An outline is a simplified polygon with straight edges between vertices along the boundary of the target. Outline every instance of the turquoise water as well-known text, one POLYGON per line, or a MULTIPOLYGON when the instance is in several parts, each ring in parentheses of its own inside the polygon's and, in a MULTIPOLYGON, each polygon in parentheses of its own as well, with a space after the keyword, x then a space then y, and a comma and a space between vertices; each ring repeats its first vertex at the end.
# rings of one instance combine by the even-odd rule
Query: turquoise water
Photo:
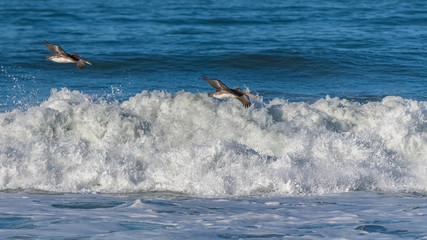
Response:
POLYGON ((427 4, 422 1, 361 1, 349 4, 340 1, 288 2, 226 1, 137 2, 124 0, 95 2, 53 1, 17 1, 0 3, 0 10, 3 34, 0 40, 0 126, 0 236, 4 238, 87 239, 149 238, 154 239, 246 239, 326 238, 369 239, 426 238, 425 195, 427 188, 427 98, 426 36, 427 4), (240 87, 260 96, 249 109, 244 109, 239 101, 211 99, 207 95, 215 90, 203 80, 203 76, 220 79, 231 88, 240 87), (60 45, 69 53, 78 53, 93 64, 80 71, 74 64, 61 64, 45 60, 51 54, 43 44, 44 40, 60 45))

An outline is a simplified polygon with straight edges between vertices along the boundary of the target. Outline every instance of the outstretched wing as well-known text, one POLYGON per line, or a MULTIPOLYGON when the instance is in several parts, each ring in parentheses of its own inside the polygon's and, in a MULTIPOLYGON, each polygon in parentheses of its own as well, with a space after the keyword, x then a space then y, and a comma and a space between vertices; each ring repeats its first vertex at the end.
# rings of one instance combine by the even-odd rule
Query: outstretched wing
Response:
POLYGON ((85 68, 85 65, 83 61, 82 60, 78 60, 77 62, 76 60, 76 64, 77 68, 81 69, 85 68))
POLYGON ((58 45, 48 43, 45 39, 45 41, 44 45, 46 45, 49 49, 55 56, 62 55, 69 55, 58 45))
POLYGON ((208 77, 203 77, 203 80, 207 81, 212 87, 216 89, 216 92, 218 92, 222 90, 229 91, 230 89, 224 84, 219 80, 207 78, 208 77))
POLYGON ((239 97, 236 98, 240 101, 241 101, 244 107, 247 108, 252 105, 251 104, 249 97, 249 96, 258 97, 243 90, 239 88, 236 88, 232 90, 237 93, 238 93, 239 97))
POLYGON ((243 105, 245 109, 246 108, 247 108, 251 106, 251 103, 248 96, 244 95, 241 96, 237 98, 243 105))

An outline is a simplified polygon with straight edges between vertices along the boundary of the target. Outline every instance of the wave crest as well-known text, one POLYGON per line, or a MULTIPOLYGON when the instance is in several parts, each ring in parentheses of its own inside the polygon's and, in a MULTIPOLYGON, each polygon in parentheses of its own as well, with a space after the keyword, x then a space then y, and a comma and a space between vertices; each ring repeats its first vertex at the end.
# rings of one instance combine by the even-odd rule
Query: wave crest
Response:
POLYGON ((150 92, 144 91, 122 103, 97 99, 80 92, 63 89, 59 91, 52 91, 51 97, 40 105, 24 111, 17 110, 0 114, 0 189, 33 189, 60 192, 98 192, 121 193, 145 191, 174 191, 192 195, 213 197, 224 196, 320 194, 347 191, 365 190, 384 191, 426 191, 427 131, 426 115, 427 103, 390 96, 379 102, 357 103, 342 99, 326 97, 313 103, 295 102, 291 103, 281 99, 275 99, 267 103, 260 100, 251 109, 242 109, 240 102, 232 100, 220 101, 208 97, 204 94, 195 94, 181 91, 175 94, 157 91, 150 92))

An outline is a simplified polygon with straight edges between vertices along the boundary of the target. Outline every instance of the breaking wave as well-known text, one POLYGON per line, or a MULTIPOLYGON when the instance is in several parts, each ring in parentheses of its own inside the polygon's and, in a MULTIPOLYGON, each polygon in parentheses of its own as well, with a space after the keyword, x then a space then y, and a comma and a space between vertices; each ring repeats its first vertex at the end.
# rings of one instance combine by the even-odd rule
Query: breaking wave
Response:
POLYGON ((359 103, 342 99, 326 97, 313 103, 297 102, 275 99, 267 103, 259 99, 250 109, 244 109, 236 99, 220 101, 199 93, 181 92, 174 94, 157 91, 150 92, 144 91, 124 102, 112 101, 96 98, 80 92, 63 89, 59 91, 53 90, 49 99, 41 104, 24 111, 16 110, 0 114, 0 190, 39 190, 55 192, 78 192, 126 193, 152 191, 169 191, 204 197, 245 196, 251 195, 274 196, 308 195, 352 191, 427 192, 427 102, 409 100, 400 97, 388 96, 377 102, 359 103))

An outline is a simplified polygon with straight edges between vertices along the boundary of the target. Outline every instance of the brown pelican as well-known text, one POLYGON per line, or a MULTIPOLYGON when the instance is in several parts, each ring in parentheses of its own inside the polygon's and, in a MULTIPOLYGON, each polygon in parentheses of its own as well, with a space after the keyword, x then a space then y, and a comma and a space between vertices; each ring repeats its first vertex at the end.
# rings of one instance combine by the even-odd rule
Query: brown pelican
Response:
POLYGON ((219 99, 230 98, 234 98, 238 99, 242 103, 245 108, 251 107, 251 103, 248 96, 256 97, 257 98, 258 96, 249 93, 239 88, 231 89, 229 88, 219 80, 207 78, 208 77, 204 77, 203 80, 207 81, 212 87, 216 89, 216 93, 211 94, 210 92, 208 95, 210 97, 214 97, 219 99))
POLYGON ((77 67, 77 68, 81 69, 85 68, 85 63, 92 65, 91 63, 87 61, 79 55, 75 53, 71 54, 71 55, 66 53, 59 45, 52 44, 48 43, 45 39, 45 44, 54 55, 55 56, 46 56, 47 60, 51 60, 58 63, 76 63, 77 67))

